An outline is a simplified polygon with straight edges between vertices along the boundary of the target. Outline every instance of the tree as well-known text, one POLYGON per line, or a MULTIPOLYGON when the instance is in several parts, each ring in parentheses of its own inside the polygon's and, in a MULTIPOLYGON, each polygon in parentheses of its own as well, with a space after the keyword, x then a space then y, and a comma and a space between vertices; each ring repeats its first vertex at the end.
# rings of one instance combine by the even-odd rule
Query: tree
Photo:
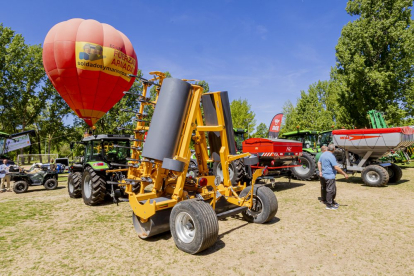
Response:
POLYGON ((369 127, 367 112, 372 109, 386 111, 388 124, 398 124, 403 118, 414 115, 414 85, 413 80, 414 66, 414 40, 411 13, 412 0, 348 0, 346 11, 352 16, 360 17, 344 26, 336 48, 336 56, 337 64, 333 77, 342 88, 338 96, 339 104, 343 107, 345 112, 341 114, 340 118, 344 123, 358 127, 369 127))
POLYGON ((209 88, 209 86, 207 82, 203 80, 201 81, 195 82, 195 85, 199 85, 199 86, 203 87, 204 91, 203 89, 203 93, 206 93, 210 91, 209 88))
POLYGON ((252 137, 257 138, 267 138, 269 134, 269 130, 265 123, 260 123, 257 128, 255 133, 254 133, 252 137))
POLYGON ((23 36, 0 24, 0 116, 7 119, 1 121, 2 129, 12 133, 26 130, 28 126, 33 124, 51 93, 50 89, 42 89, 47 79, 43 66, 42 59, 42 49, 40 45, 34 45, 32 46, 25 44, 23 36))
POLYGON ((233 100, 230 105, 231 112, 233 125, 234 128, 240 128, 247 129, 249 135, 253 132, 256 124, 255 116, 255 112, 251 111, 251 106, 246 99, 242 100, 240 97, 238 100, 233 100))
POLYGON ((307 129, 321 131, 331 129, 332 125, 338 125, 342 124, 337 119, 341 111, 337 103, 337 84, 331 81, 319 81, 309 86, 308 92, 301 91, 301 96, 298 100, 295 107, 290 101, 286 102, 283 108, 284 117, 285 117, 281 130, 281 134, 298 129, 307 129))

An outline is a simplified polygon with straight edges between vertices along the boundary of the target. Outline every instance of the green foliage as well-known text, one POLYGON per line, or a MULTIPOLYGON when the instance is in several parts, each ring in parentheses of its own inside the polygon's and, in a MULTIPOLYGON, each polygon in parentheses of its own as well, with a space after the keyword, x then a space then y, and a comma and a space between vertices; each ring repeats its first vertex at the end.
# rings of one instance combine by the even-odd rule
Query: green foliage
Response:
POLYGON ((206 81, 202 80, 202 81, 195 82, 195 85, 199 85, 199 86, 203 87, 204 91, 202 92, 205 93, 210 92, 208 83, 206 81))
POLYGON ((47 79, 43 68, 42 59, 42 49, 40 45, 36 45, 30 46, 25 44, 24 39, 21 34, 16 34, 10 28, 4 27, 0 23, 0 116, 8 120, 1 119, 1 130, 11 133, 17 132, 18 129, 22 131, 26 130, 29 125, 33 124, 44 105, 50 95, 51 91, 47 89, 42 89, 43 84, 47 79))
MULTIPOLYGON (((133 94, 127 94, 117 103, 95 124, 96 128, 96 133, 101 133, 110 134, 119 133, 118 127, 123 127, 133 129, 137 123, 132 120, 135 118, 135 114, 132 112, 121 111, 124 110, 133 110, 138 111, 139 109, 138 95, 142 94, 142 89, 143 87, 141 81, 135 81, 129 92, 133 94)), ((137 75, 142 76, 141 70, 138 70, 137 75)))
POLYGON ((252 137, 255 138, 267 138, 269 134, 269 130, 265 123, 260 123, 257 128, 255 133, 254 133, 252 137))
POLYGON ((246 99, 243 99, 243 101, 240 97, 238 100, 233 100, 230 105, 231 112, 232 116, 233 126, 234 128, 238 128, 247 129, 249 134, 253 133, 256 123, 255 117, 255 113, 251 110, 251 106, 246 99))
POLYGON ((321 131, 331 129, 331 126, 339 123, 337 119, 339 113, 341 109, 338 107, 337 100, 337 87, 336 83, 329 81, 318 81, 317 83, 310 85, 307 92, 301 90, 301 96, 298 100, 295 107, 290 101, 286 102, 283 108, 284 118, 283 124, 281 130, 281 134, 296 130, 298 126, 300 129, 305 129, 321 131))
POLYGON ((411 13, 412 0, 383 0, 379 1, 365 0, 349 0, 345 10, 351 15, 360 17, 344 26, 336 48, 337 66, 332 78, 342 85, 338 99, 345 112, 340 115, 340 120, 349 125, 354 125, 358 127, 369 127, 367 111, 373 109, 384 111, 387 115, 387 123, 396 125, 400 123, 403 118, 414 115, 414 90, 413 86, 414 60, 414 40, 411 13))

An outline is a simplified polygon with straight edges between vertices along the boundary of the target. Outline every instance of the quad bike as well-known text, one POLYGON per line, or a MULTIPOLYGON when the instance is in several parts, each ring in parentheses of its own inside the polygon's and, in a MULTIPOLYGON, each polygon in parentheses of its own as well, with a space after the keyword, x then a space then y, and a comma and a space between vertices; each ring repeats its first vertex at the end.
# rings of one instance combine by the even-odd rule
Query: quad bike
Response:
POLYGON ((58 186, 58 173, 53 171, 34 170, 30 172, 25 172, 11 173, 11 181, 15 181, 13 191, 17 194, 23 193, 27 191, 30 186, 39 186, 43 185, 47 190, 55 190, 58 186))

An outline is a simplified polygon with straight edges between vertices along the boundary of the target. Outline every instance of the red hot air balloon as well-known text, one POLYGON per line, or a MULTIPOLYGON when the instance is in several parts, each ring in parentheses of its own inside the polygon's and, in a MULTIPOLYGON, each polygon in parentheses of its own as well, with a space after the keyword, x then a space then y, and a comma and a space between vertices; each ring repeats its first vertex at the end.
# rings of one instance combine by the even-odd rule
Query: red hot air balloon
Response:
POLYGON ((123 97, 123 91, 129 90, 135 80, 127 75, 132 74, 136 75, 138 67, 136 54, 130 41, 125 35, 111 26, 94 20, 72 19, 56 24, 48 33, 43 44, 43 62, 46 73, 56 89, 73 111, 91 127, 123 97))

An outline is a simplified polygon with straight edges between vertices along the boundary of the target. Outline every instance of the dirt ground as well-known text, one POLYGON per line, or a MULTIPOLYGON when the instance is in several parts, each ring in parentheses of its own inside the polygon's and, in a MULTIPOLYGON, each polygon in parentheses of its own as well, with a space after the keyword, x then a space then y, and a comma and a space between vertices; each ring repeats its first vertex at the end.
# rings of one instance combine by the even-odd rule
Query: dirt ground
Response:
POLYGON ((109 203, 103 206, 91 207, 84 205, 82 199, 69 199, 65 181, 60 182, 57 190, 47 191, 42 187, 30 187, 26 194, 0 193, 0 275, 207 275, 330 275, 334 274, 349 275, 414 275, 414 168, 404 168, 403 179, 397 184, 382 188, 375 188, 363 186, 359 176, 353 177, 347 182, 339 176, 337 201, 341 204, 339 210, 327 210, 317 199, 320 192, 320 184, 316 181, 293 181, 289 185, 282 177, 273 189, 279 201, 279 209, 274 219, 268 224, 260 225, 247 223, 239 218, 229 218, 219 222, 219 239, 213 247, 195 256, 184 253, 177 249, 170 234, 166 233, 150 240, 142 240, 138 238, 132 225, 130 205, 122 202, 119 206, 109 203))

